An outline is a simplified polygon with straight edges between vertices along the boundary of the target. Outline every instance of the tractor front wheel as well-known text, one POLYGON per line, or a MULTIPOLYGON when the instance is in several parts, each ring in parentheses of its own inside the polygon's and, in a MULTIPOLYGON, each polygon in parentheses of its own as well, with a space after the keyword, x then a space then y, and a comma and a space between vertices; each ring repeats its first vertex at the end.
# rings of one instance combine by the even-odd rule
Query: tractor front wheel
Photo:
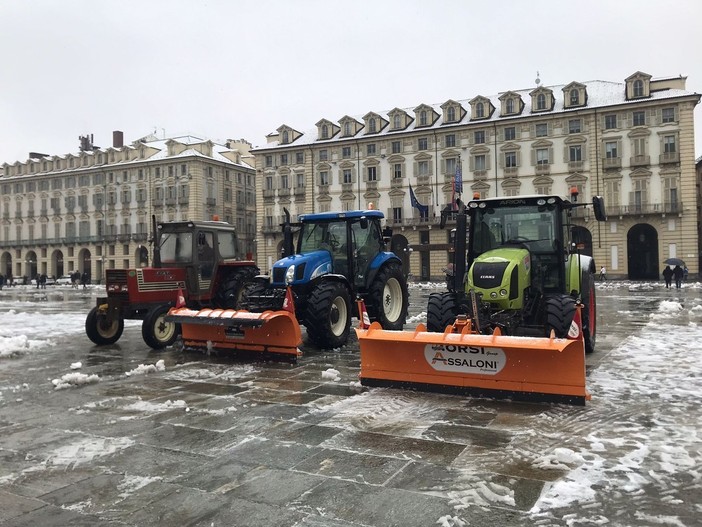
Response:
POLYGON ((351 318, 350 298, 348 290, 341 282, 323 282, 312 291, 305 314, 305 324, 308 336, 318 346, 325 349, 331 349, 340 347, 346 344, 349 338, 351 318))
POLYGON ((178 324, 174 322, 168 322, 164 319, 170 308, 170 305, 160 305, 151 310, 145 318, 142 324, 142 336, 145 343, 153 349, 162 349, 173 344, 177 338, 180 332, 180 328, 178 324))
POLYGON ((431 332, 444 332, 446 327, 454 323, 459 312, 458 308, 457 295, 451 292, 442 292, 440 293, 432 293, 429 297, 427 311, 427 330, 431 332))
POLYGON ((119 340, 123 332, 124 326, 124 320, 121 316, 114 319, 111 324, 107 324, 107 318, 104 314, 100 314, 97 306, 91 309, 86 319, 85 326, 86 334, 92 342, 98 345, 105 345, 112 344, 119 340))
POLYGON ((377 320, 385 330, 402 330, 405 323, 409 304, 406 280, 399 265, 391 263, 379 271, 369 290, 368 301, 368 313, 371 320, 377 320))
POLYGON ((545 336, 549 336, 552 329, 554 330, 556 338, 566 338, 567 336, 576 311, 575 303, 575 299, 568 295, 554 295, 546 298, 544 307, 545 313, 545 336))

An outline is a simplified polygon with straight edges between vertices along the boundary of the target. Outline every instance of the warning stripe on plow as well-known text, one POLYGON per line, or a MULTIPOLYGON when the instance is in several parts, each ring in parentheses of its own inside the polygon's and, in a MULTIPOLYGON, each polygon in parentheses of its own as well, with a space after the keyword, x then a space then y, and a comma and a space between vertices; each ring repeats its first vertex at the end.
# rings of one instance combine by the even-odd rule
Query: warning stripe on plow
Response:
POLYGON ((420 324, 415 332, 383 330, 376 322, 368 329, 356 329, 360 347, 362 384, 370 386, 389 386, 452 393, 462 393, 481 396, 533 401, 549 401, 583 405, 591 397, 585 386, 585 352, 583 340, 512 336, 496 335, 482 335, 470 333, 452 333, 450 327, 443 333, 427 332, 424 325, 420 324))

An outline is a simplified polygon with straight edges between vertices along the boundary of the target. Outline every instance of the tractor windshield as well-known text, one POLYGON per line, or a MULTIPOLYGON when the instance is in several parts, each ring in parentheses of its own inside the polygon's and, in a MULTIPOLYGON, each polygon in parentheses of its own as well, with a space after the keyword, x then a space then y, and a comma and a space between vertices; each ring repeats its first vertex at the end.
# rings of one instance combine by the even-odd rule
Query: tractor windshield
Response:
POLYGON ((299 235, 299 253, 303 254, 309 252, 324 249, 335 252, 340 251, 347 243, 346 221, 340 221, 338 222, 306 223, 302 225, 299 235))
POLYGON ((192 253, 193 245, 192 232, 175 232, 171 233, 162 233, 160 241, 160 254, 162 263, 191 263, 193 257, 192 253))
POLYGON ((526 243, 532 252, 553 252, 557 250, 554 244, 556 237, 558 208, 553 207, 517 206, 511 207, 493 208, 489 207, 476 209, 473 221, 473 235, 472 252, 474 256, 505 244, 526 243))

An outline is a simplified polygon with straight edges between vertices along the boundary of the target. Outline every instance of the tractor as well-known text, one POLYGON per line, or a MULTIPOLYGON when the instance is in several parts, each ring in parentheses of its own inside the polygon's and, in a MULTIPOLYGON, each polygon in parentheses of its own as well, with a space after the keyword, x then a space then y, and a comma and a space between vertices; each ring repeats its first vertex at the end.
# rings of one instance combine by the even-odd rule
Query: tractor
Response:
POLYGON ((308 338, 320 348, 338 348, 348 341, 354 302, 358 299, 365 301, 370 319, 379 322, 384 329, 401 330, 406 320, 408 308, 408 291, 400 260, 395 254, 385 251, 386 239, 391 231, 381 229, 382 212, 374 210, 301 214, 297 223, 291 223, 289 211, 285 210, 285 221, 283 225, 283 258, 274 263, 270 275, 260 275, 245 287, 242 304, 243 308, 253 312, 280 310, 286 297, 287 290, 291 289, 298 322, 306 327, 308 338), (294 236, 298 242, 294 248, 294 236))
MULTIPOLYGON (((547 337, 553 330, 556 338, 565 338, 568 334, 578 303, 582 303, 582 329, 586 353, 594 351, 596 332, 595 275, 596 270, 593 258, 579 253, 580 240, 573 240, 571 217, 573 209, 587 205, 577 203, 577 192, 572 191, 570 201, 554 196, 531 196, 476 199, 460 205, 458 212, 442 211, 442 228, 448 214, 456 214, 456 228, 452 234, 454 260, 451 272, 447 274, 448 291, 429 295, 427 314, 427 331, 442 332, 461 316, 470 319, 477 334, 492 334, 497 327, 501 335, 547 337)), ((606 221, 602 198, 595 197, 592 204, 595 218, 599 221, 606 221)))
POLYGON ((86 333, 91 341, 99 345, 111 344, 119 340, 123 331, 125 319, 142 320, 142 337, 146 344, 155 349, 161 349, 174 343, 179 333, 179 324, 165 320, 165 316, 176 303, 180 294, 188 305, 195 307, 215 307, 230 309, 238 307, 245 285, 260 272, 253 261, 239 259, 237 237, 234 226, 222 221, 183 221, 158 223, 154 220, 154 255, 153 266, 133 269, 106 269, 106 297, 97 298, 97 304, 88 314, 85 325, 86 333))

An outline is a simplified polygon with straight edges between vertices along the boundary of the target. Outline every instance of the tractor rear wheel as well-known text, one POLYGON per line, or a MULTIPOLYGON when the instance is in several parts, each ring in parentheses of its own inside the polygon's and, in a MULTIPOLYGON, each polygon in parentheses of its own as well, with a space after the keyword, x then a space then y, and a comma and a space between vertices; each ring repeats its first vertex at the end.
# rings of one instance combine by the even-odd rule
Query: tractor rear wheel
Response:
POLYGON ((239 309, 242 301, 246 284, 250 282, 258 273, 256 269, 252 267, 245 267, 236 270, 226 277, 214 296, 213 303, 215 307, 226 309, 239 309))
POLYGON ((351 313, 349 291, 341 282, 326 281, 317 286, 310 295, 305 315, 305 326, 310 340, 320 347, 326 349, 337 348, 346 344, 350 333, 351 313))
POLYGON ((427 311, 427 330, 431 332, 444 332, 446 326, 453 324, 459 312, 458 308, 457 295, 451 292, 442 292, 440 293, 432 293, 429 297, 427 311))
POLYGON ((406 320, 409 301, 406 280, 399 265, 394 263, 386 266, 379 271, 369 290, 368 301, 368 312, 370 319, 378 321, 385 330, 402 330, 406 320))
POLYGON ((105 316, 100 314, 97 306, 91 309, 86 319, 85 326, 86 334, 92 342, 98 345, 105 345, 112 344, 119 340, 124 328, 124 320, 121 316, 114 319, 111 324, 108 324, 105 316))
POLYGON ((568 334, 576 310, 575 303, 575 299, 571 296, 563 294, 561 295, 555 295, 546 297, 544 306, 545 318, 545 336, 549 336, 552 329, 554 330, 556 338, 566 338, 568 334))
POLYGON ((180 327, 177 323, 164 321, 164 318, 170 309, 170 305, 160 305, 151 310, 146 316, 142 324, 142 336, 145 343, 153 349, 162 349, 173 344, 177 338, 180 332, 180 327))

